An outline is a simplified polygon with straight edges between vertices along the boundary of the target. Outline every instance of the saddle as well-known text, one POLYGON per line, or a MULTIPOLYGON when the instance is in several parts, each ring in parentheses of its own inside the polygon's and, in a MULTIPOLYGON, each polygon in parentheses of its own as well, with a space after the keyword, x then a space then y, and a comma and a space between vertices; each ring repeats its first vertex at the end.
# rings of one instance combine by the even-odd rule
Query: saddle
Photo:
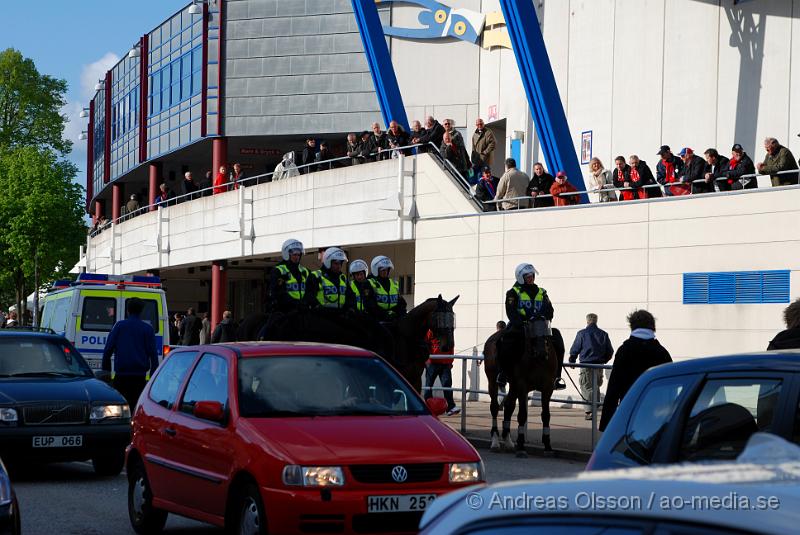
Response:
POLYGON ((525 349, 525 353, 529 354, 538 359, 547 359, 546 346, 546 340, 552 337, 552 330, 549 321, 544 319, 535 319, 524 323, 523 330, 525 349))

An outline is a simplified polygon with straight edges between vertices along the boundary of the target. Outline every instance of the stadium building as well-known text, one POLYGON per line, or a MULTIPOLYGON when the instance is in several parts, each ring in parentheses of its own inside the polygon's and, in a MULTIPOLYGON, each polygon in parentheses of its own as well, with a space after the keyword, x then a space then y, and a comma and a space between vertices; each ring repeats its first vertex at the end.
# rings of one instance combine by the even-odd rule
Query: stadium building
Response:
MULTIPOLYGON (((597 313, 616 348, 628 335, 625 315, 640 306, 655 313, 661 341, 677 359, 763 348, 782 325, 781 312, 789 301, 800 296, 800 190, 797 186, 771 187, 769 177, 759 177, 757 190, 624 202, 484 213, 468 188, 434 152, 304 174, 279 181, 254 180, 248 186, 126 216, 120 210, 132 193, 145 205, 153 205, 161 182, 176 190, 186 170, 196 179, 238 161, 249 177, 272 172, 285 152, 302 150, 306 137, 329 141, 334 153, 342 156, 347 133, 368 130, 375 120, 386 128, 386 63, 379 73, 364 48, 368 40, 349 0, 197 0, 140 37, 131 51, 100 80, 90 105, 87 211, 114 223, 89 237, 80 266, 88 271, 113 274, 157 273, 164 279, 171 312, 194 308, 211 311, 215 321, 226 308, 238 318, 263 308, 268 269, 279 260, 282 241, 293 236, 306 244, 306 264, 318 267, 317 251, 335 245, 343 247, 351 260, 385 254, 393 258, 402 290, 410 303, 440 294, 449 299, 458 294, 456 351, 478 350, 504 314, 503 295, 512 284, 516 264, 532 261, 556 308, 555 322, 569 344, 589 312, 597 313)), ((598 156, 610 170, 615 156, 636 154, 655 168, 659 146, 692 147, 699 154, 713 146, 726 156, 736 142, 757 162, 764 160, 763 138, 773 136, 800 157, 800 69, 791 68, 800 58, 800 0, 536 0, 534 6, 569 130, 567 138, 581 175, 588 176, 588 159, 598 156)), ((528 175, 535 161, 551 162, 552 140, 543 140, 541 110, 531 111, 511 29, 497 0, 383 1, 376 4, 407 119, 452 118, 469 145, 475 119, 481 116, 498 139, 492 170, 500 177, 504 158, 513 156, 528 175)), ((582 190, 585 179, 572 173, 569 180, 582 190)))

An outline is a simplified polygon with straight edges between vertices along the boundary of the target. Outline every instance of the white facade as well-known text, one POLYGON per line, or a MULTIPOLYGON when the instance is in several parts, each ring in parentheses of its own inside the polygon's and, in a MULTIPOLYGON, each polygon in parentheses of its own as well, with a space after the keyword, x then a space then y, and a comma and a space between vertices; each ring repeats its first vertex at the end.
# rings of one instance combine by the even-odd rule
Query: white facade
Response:
MULTIPOLYGON (((583 131, 593 132, 593 154, 612 169, 614 156, 635 154, 654 165, 659 145, 670 144, 675 152, 685 145, 700 153, 713 146, 726 155, 734 143, 740 143, 756 162, 763 159, 763 138, 773 136, 800 158, 800 104, 800 70, 790 67, 800 59, 800 0, 761 0, 744 2, 699 0, 545 0, 536 2, 548 52, 577 151, 583 131)), ((410 121, 429 115, 453 118, 471 134, 476 117, 486 118, 490 107, 497 106, 499 120, 506 119, 506 139, 515 131, 525 131, 521 169, 528 171, 541 158, 513 53, 507 49, 486 49, 460 40, 416 41, 391 38, 392 58, 410 121)), ((488 13, 500 10, 498 0, 447 0, 447 5, 488 13)), ((392 8, 392 25, 414 27, 419 7, 405 6, 392 8)))

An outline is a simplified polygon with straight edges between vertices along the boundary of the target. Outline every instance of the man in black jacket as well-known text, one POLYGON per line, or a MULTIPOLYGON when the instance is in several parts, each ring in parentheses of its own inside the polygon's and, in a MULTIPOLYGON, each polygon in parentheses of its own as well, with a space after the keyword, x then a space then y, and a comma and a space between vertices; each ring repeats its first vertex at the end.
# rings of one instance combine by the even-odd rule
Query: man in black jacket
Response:
POLYGON ((750 189, 754 189, 758 187, 756 176, 747 176, 755 174, 755 166, 753 161, 746 153, 741 145, 737 143, 732 148, 731 158, 729 164, 729 170, 727 174, 728 179, 727 183, 730 185, 732 190, 750 189))
POLYGON ((189 308, 180 328, 179 334, 183 345, 190 346, 199 344, 200 333, 202 326, 202 321, 199 317, 195 315, 193 308, 189 308))
POLYGON ((360 142, 357 138, 355 133, 351 133, 347 135, 346 154, 350 159, 350 165, 357 165, 365 162, 362 154, 362 147, 360 142))
POLYGON ((787 329, 777 334, 769 344, 767 350, 794 349, 800 349, 800 298, 789 305, 784 311, 784 319, 787 329))
POLYGON ((672 196, 676 194, 688 194, 683 190, 689 189, 681 186, 669 186, 678 181, 678 177, 683 176, 683 161, 678 157, 673 154, 669 146, 663 144, 657 154, 662 157, 656 165, 656 176, 657 182, 664 186, 665 196, 672 196))
POLYGON ((679 154, 684 164, 684 167, 680 176, 680 182, 690 185, 692 194, 706 193, 714 191, 712 186, 710 190, 704 179, 706 164, 705 160, 694 154, 693 149, 688 147, 684 147, 679 154))
POLYGON ((369 136, 365 151, 369 156, 368 161, 374 161, 385 160, 391 158, 391 152, 387 150, 389 147, 387 134, 381 130, 379 123, 376 122, 372 124, 372 134, 369 136))
POLYGON ((187 201, 193 198, 192 194, 198 191, 198 186, 193 180, 191 171, 187 171, 184 175, 184 179, 181 183, 180 188, 180 194, 182 197, 179 202, 187 201))
POLYGON ((707 187, 712 191, 716 189, 720 191, 727 191, 731 189, 731 186, 726 179, 730 163, 729 159, 720 155, 715 148, 709 148, 704 153, 707 164, 704 177, 707 187))
MULTIPOLYGON (((475 197, 482 202, 485 202, 493 200, 496 194, 499 178, 493 176, 490 167, 484 167, 481 174, 481 177, 476 186, 475 197)), ((484 205, 484 211, 496 211, 497 207, 496 203, 489 203, 484 205)))
POLYGON ((426 144, 425 151, 431 150, 431 147, 427 144, 433 143, 437 148, 441 146, 445 130, 441 124, 430 115, 426 120, 424 135, 420 139, 420 143, 426 144))
POLYGON ((550 174, 545 172, 543 164, 536 162, 533 167, 533 174, 528 185, 527 190, 529 195, 534 198, 533 208, 550 207, 554 206, 554 201, 550 194, 550 189, 555 181, 554 177, 550 174), (549 195, 546 197, 540 197, 543 195, 549 195))
POLYGON ((316 140, 313 138, 307 138, 305 147, 302 152, 300 163, 298 167, 301 174, 307 174, 316 171, 316 165, 308 165, 314 163, 316 159, 316 140))
POLYGON ((237 337, 236 333, 237 327, 233 320, 231 311, 227 310, 223 312, 223 319, 215 328, 211 336, 211 343, 222 343, 235 342, 237 341, 237 337))
POLYGON ((631 337, 620 346, 617 351, 608 385, 599 426, 599 431, 604 431, 627 392, 639 377, 649 368, 672 361, 670 354, 655 338, 655 318, 647 310, 638 310, 628 315, 628 320, 631 330, 631 337))

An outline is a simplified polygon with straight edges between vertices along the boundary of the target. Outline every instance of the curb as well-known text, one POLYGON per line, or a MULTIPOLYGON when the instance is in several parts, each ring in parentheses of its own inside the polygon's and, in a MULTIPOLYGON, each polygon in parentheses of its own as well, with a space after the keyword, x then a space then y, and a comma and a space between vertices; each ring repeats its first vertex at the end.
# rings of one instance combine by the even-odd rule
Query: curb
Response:
MULTIPOLYGON (((526 445, 526 450, 528 454, 544 458, 554 458, 578 461, 587 463, 591 456, 591 452, 561 449, 555 449, 552 457, 545 455, 543 446, 526 445)), ((488 449, 491 444, 491 440, 472 436, 464 436, 474 447, 488 449)))

